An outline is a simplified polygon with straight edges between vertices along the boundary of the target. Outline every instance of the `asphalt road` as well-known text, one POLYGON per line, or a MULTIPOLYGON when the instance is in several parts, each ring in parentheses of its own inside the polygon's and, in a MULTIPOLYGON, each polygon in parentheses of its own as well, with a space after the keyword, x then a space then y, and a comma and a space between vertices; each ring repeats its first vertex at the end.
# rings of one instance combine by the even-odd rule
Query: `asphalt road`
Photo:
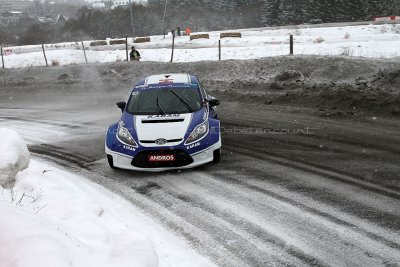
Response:
POLYGON ((391 118, 360 117, 328 118, 318 116, 308 109, 273 105, 263 105, 222 99, 219 111, 223 129, 223 151, 221 164, 211 164, 191 170, 156 173, 143 173, 110 170, 106 162, 104 152, 104 136, 107 125, 119 119, 120 111, 113 105, 118 100, 122 100, 129 94, 117 93, 100 88, 98 83, 83 83, 78 87, 73 82, 62 91, 56 84, 32 81, 23 91, 17 83, 9 84, 0 101, 0 125, 16 129, 25 137, 34 156, 51 160, 76 173, 81 174, 129 200, 156 221, 184 239, 197 251, 221 266, 400 266, 400 120, 391 118))

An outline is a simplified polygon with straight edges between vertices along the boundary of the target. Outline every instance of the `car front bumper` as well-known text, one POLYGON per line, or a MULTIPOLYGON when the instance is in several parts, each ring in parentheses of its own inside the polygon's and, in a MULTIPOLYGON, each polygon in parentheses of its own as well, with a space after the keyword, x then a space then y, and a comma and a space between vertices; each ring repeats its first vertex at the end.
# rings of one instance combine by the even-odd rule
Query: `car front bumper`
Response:
POLYGON ((204 150, 201 151, 194 154, 190 154, 193 160, 193 162, 187 165, 179 167, 172 167, 150 168, 142 168, 136 167, 132 165, 133 157, 120 153, 111 150, 105 145, 105 150, 106 154, 112 156, 113 160, 114 167, 122 169, 141 171, 150 172, 158 172, 170 170, 183 169, 187 169, 196 167, 213 161, 214 151, 221 148, 221 138, 218 142, 204 150))

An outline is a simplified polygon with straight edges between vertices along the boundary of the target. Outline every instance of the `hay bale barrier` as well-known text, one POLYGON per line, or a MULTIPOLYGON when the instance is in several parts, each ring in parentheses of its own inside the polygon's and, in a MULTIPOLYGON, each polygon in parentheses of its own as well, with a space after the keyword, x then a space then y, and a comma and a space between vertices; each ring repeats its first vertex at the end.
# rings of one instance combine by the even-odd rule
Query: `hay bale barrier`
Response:
POLYGON ((150 37, 137 37, 134 39, 134 43, 143 43, 150 42, 150 37))
POLYGON ((192 34, 194 35, 190 35, 190 41, 197 39, 209 39, 209 34, 192 34))
POLYGON ((113 39, 115 40, 111 40, 109 41, 110 45, 111 45, 125 44, 126 43, 125 39, 113 39))
POLYGON ((107 41, 103 40, 97 40, 99 41, 94 41, 90 43, 90 46, 103 46, 108 45, 107 41))
POLYGON ((225 33, 220 33, 220 39, 225 38, 230 38, 228 37, 237 38, 241 38, 242 36, 243 35, 239 32, 223 32, 225 33))

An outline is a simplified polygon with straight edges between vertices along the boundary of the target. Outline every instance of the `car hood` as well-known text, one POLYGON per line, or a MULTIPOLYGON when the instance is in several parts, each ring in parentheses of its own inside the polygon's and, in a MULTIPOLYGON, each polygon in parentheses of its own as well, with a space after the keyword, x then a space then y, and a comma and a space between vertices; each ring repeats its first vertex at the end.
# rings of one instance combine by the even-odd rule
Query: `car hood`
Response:
POLYGON ((192 119, 192 114, 178 114, 176 115, 159 115, 151 116, 143 115, 145 116, 138 115, 134 116, 134 121, 136 132, 139 142, 146 141, 154 141, 158 139, 175 140, 181 139, 183 140, 190 124, 192 119))

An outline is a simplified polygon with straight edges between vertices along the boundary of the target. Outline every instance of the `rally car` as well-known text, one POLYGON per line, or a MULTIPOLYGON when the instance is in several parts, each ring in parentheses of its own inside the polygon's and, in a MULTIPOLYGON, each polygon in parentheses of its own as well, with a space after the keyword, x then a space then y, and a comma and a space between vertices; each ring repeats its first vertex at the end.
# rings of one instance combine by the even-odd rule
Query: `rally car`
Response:
POLYGON ((110 167, 115 168, 146 171, 161 171, 173 169, 191 168, 211 162, 219 162, 221 155, 221 144, 220 123, 216 111, 216 107, 220 102, 207 94, 195 76, 187 74, 164 74, 150 76, 139 81, 134 87, 127 102, 118 102, 117 105, 122 111, 121 119, 116 123, 110 126, 106 135, 105 150, 110 167))

